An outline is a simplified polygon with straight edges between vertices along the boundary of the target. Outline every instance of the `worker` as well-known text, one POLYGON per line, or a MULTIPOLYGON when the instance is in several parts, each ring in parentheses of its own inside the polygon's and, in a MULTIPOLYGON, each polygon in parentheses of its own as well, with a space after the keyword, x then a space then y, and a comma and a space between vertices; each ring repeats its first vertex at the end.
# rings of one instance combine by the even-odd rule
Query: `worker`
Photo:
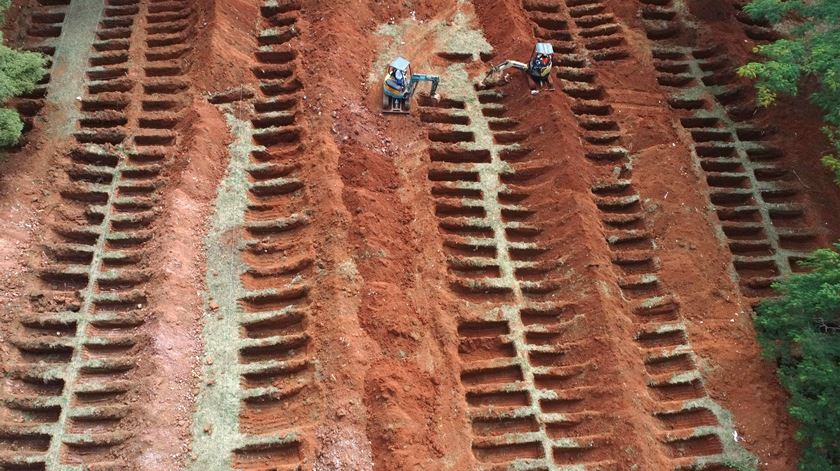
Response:
POLYGON ((551 55, 538 53, 534 58, 529 66, 528 74, 536 84, 536 89, 532 88, 531 93, 535 95, 538 94, 540 89, 545 86, 551 87, 550 76, 553 65, 551 55))
POLYGON ((392 87, 399 90, 405 90, 405 77, 404 72, 400 70, 392 67, 390 70, 389 76, 387 80, 388 84, 392 87))

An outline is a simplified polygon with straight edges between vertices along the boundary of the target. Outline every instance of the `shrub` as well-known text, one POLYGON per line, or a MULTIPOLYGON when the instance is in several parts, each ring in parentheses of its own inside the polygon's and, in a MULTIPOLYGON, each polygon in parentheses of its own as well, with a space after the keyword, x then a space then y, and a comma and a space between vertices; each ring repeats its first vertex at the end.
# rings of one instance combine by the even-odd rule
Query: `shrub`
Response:
MULTIPOLYGON (((840 468, 840 251, 824 249, 815 252, 804 264, 813 271, 805 274, 797 274, 775 286, 782 297, 764 302, 759 306, 756 322, 760 342, 766 355, 777 360, 779 381, 790 393, 789 412, 800 424, 796 437, 804 445, 798 469, 805 471, 819 471, 840 468)), ((840 242, 835 247, 840 250, 840 242)))
MULTIPOLYGON (((45 75, 45 58, 40 54, 15 50, 4 45, 0 45, 0 103, 5 103, 9 99, 33 91, 38 81, 45 75)), ((0 108, 0 146, 6 147, 13 145, 18 142, 23 126, 17 111, 10 108, 0 108)), ((0 0, 0 25, 3 21, 3 13, 8 6, 10 0, 0 0)), ((0 44, 3 39, 0 34, 0 44)))
POLYGON ((833 0, 753 0, 744 10, 755 18, 765 19, 777 24, 788 18, 796 18, 789 28, 789 37, 756 47, 755 51, 763 57, 764 61, 748 63, 739 69, 739 74, 755 80, 760 104, 765 107, 773 104, 779 93, 794 96, 798 94, 800 79, 806 75, 816 77, 819 83, 819 89, 811 95, 811 100, 824 111, 827 124, 825 131, 835 148, 835 154, 824 156, 823 161, 835 174, 836 180, 840 184, 840 88, 840 2, 833 0))
POLYGON ((0 147, 8 147, 17 143, 23 128, 23 124, 16 110, 9 108, 0 108, 0 147))

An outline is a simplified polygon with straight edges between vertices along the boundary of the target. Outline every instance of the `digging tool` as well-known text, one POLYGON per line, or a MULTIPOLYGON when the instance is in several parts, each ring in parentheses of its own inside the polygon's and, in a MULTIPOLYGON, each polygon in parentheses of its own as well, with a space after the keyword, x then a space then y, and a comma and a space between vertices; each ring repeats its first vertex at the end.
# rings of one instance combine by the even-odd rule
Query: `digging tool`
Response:
POLYGON ((523 71, 528 71, 528 64, 512 60, 505 60, 505 61, 491 68, 486 74, 482 81, 482 85, 489 85, 493 83, 496 83, 501 80, 510 81, 508 77, 501 78, 504 71, 510 68, 514 68, 523 71))
POLYGON ((530 59, 527 63, 511 60, 507 60, 491 68, 487 73, 481 83, 484 86, 492 86, 502 81, 508 82, 509 78, 501 74, 506 70, 512 68, 526 72, 529 77, 537 84, 537 90, 532 90, 532 94, 536 94, 541 87, 548 85, 550 88, 550 75, 553 65, 553 46, 549 43, 537 43, 530 59))
POLYGON ((440 99, 436 92, 440 81, 439 76, 423 74, 412 74, 409 60, 402 57, 398 57, 389 64, 383 84, 382 109, 384 113, 401 114, 409 114, 411 107, 411 99, 416 90, 419 82, 427 81, 431 83, 430 95, 435 100, 440 99))

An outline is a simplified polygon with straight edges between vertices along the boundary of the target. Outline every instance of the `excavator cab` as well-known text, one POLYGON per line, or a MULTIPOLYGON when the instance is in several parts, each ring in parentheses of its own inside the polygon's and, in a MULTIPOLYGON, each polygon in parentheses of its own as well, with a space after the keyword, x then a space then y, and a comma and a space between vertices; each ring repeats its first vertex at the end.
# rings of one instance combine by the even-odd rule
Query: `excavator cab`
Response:
POLYGON ((549 43, 538 43, 534 47, 534 51, 531 55, 531 59, 528 63, 528 73, 534 76, 534 78, 546 78, 551 72, 551 68, 554 64, 553 56, 554 54, 554 47, 549 43))
POLYGON ((406 59, 402 57, 397 57, 388 66, 383 86, 383 111, 393 113, 407 113, 410 109, 410 103, 405 103, 410 99, 411 69, 410 62, 406 59))
POLYGON ((411 99, 417 87, 417 84, 422 81, 432 81, 431 94, 433 98, 437 97, 436 92, 439 82, 439 77, 430 75, 412 73, 410 62, 406 59, 402 57, 397 57, 388 65, 383 85, 382 110, 384 113, 403 114, 409 114, 411 106, 411 99))
POLYGON ((546 87, 552 90, 550 77, 553 66, 553 46, 549 43, 537 43, 531 58, 529 62, 527 71, 536 85, 536 89, 532 88, 531 95, 538 94, 541 88, 546 87))
POLYGON ((553 46, 549 43, 537 43, 532 54, 531 58, 529 62, 529 66, 533 67, 535 64, 546 65, 543 61, 543 59, 547 59, 549 65, 553 64, 553 53, 554 55, 553 46))

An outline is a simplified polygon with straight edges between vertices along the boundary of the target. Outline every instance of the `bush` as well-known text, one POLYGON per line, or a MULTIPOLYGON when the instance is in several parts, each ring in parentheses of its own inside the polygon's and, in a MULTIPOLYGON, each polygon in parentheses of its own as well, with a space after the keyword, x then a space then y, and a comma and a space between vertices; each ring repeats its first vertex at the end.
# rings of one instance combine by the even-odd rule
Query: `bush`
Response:
POLYGON ((772 105, 780 93, 793 96, 798 95, 800 79, 806 75, 816 77, 820 87, 810 98, 824 111, 827 124, 825 131, 835 148, 835 154, 823 157, 823 162, 835 173, 836 181, 840 184, 840 107, 840 3, 836 0, 753 0, 744 10, 754 18, 765 19, 777 24, 788 18, 797 19, 789 28, 789 37, 755 48, 756 52, 764 57, 763 62, 752 62, 741 67, 738 74, 755 80, 760 104, 764 106, 772 105))
POLYGON ((16 144, 17 143, 23 129, 23 124, 16 110, 8 108, 0 108, 0 147, 8 147, 16 144))
MULTIPOLYGON (((766 355, 777 360, 779 381, 790 393, 789 412, 800 424, 796 438, 804 445, 798 468, 804 471, 818 471, 840 469, 840 252, 824 248, 814 253, 804 264, 813 271, 806 274, 797 274, 774 286, 781 294, 780 298, 763 302, 759 307, 756 322, 760 342, 766 355)), ((824 111, 826 124, 824 131, 835 148, 834 155, 823 156, 823 161, 840 184, 840 62, 840 0, 754 0, 745 9, 753 17, 766 19, 775 24, 788 20, 788 37, 756 48, 755 52, 763 56, 763 61, 750 63, 739 68, 740 75, 756 80, 759 103, 763 106, 772 106, 779 94, 798 95, 801 77, 806 76, 816 77, 819 87, 809 98, 824 111)))
MULTIPOLYGON (((5 103, 9 99, 32 91, 45 73, 45 59, 41 54, 14 50, 4 45, 0 45, 0 103, 5 103)), ((10 108, 0 108, 0 146, 6 147, 13 145, 18 142, 23 126, 17 111, 10 108)), ((9 0, 0 0, 0 25, 3 21, 2 14, 8 6, 9 0)), ((0 34, 0 43, 4 39, 0 34)))
MULTIPOLYGON (((805 471, 840 469, 840 252, 824 248, 815 252, 804 264, 813 270, 806 274, 797 274, 775 286, 783 297, 763 302, 759 307, 756 322, 760 342, 766 355, 777 360, 780 381, 790 394, 789 412, 801 424, 796 437, 804 446, 798 469, 805 471)), ((836 244, 836 249, 840 251, 840 244, 836 244)))

